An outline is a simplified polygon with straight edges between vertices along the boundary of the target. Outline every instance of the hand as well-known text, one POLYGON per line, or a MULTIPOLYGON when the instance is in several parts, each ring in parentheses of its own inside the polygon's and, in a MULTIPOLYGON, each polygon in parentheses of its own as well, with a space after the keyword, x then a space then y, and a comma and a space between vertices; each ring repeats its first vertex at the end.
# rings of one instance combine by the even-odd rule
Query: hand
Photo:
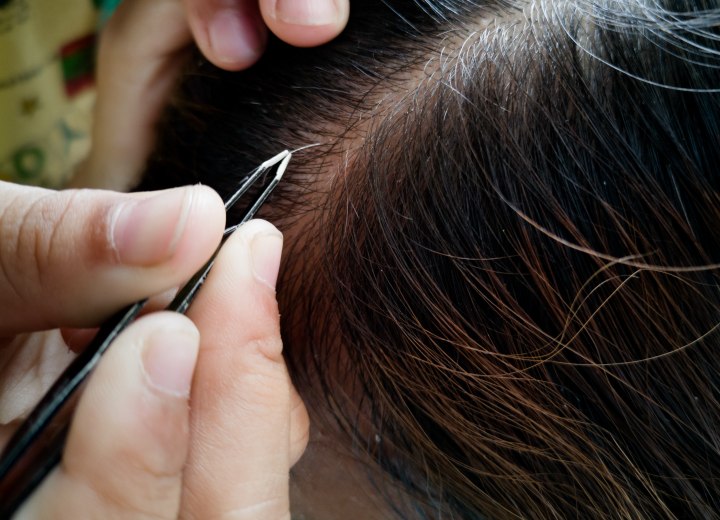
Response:
POLYGON ((191 399, 191 443, 184 479, 181 516, 194 519, 225 518, 248 520, 272 520, 289 519, 288 482, 290 468, 300 457, 307 443, 309 423, 307 411, 290 381, 282 355, 278 308, 274 290, 282 244, 282 235, 267 222, 255 220, 245 225, 226 242, 205 285, 188 313, 201 331, 201 347, 191 399))
POLYGON ((290 467, 301 454, 307 441, 308 422, 305 408, 293 390, 281 353, 278 312, 273 290, 283 238, 270 224, 255 220, 241 228, 224 246, 210 275, 191 310, 192 320, 170 313, 158 313, 143 317, 121 334, 93 373, 76 411, 61 465, 47 478, 18 513, 17 519, 68 518, 217 518, 227 516, 249 520, 289 518, 288 477, 290 467), (190 416, 187 400, 194 368, 190 416))
POLYGON ((191 39, 191 30, 199 46, 210 60, 222 67, 235 70, 251 66, 260 56, 265 46, 266 28, 261 19, 260 11, 267 26, 281 38, 295 45, 308 46, 321 44, 331 39, 341 31, 347 21, 349 6, 348 0, 258 0, 227 0, 184 0, 185 10, 179 0, 123 0, 103 31, 98 56, 97 82, 98 90, 92 136, 93 146, 89 157, 79 172, 73 185, 125 191, 136 184, 155 141, 155 124, 175 83, 191 39), (335 22, 322 24, 317 18, 324 12, 319 5, 337 5, 339 14, 335 22), (288 23, 292 13, 300 16, 307 24, 288 23), (221 43, 214 43, 217 33, 222 33, 221 43), (239 42, 254 40, 252 45, 239 42))
POLYGON ((267 39, 268 28, 280 39, 292 45, 303 47, 310 47, 326 43, 339 34, 347 23, 349 11, 349 0, 258 0, 184 0, 189 24, 194 38, 204 55, 217 66, 230 70, 240 70, 253 64, 262 53, 267 39))
POLYGON ((215 192, 205 187, 181 188, 154 193, 123 194, 86 190, 60 192, 0 183, 0 360, 0 428, 0 440, 7 437, 19 419, 25 415, 60 372, 70 355, 56 327, 93 327, 120 307, 147 296, 178 286, 192 276, 213 252, 220 240, 225 219, 222 202, 215 192))

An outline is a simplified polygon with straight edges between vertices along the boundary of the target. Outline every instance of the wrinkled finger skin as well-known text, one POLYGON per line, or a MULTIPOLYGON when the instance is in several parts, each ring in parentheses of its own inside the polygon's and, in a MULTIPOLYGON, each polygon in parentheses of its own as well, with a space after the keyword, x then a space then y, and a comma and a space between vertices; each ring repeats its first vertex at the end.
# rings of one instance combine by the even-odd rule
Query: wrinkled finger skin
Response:
POLYGON ((122 306, 174 287, 190 277, 212 254, 221 238, 225 220, 222 201, 212 189, 199 186, 150 193, 120 194, 106 191, 72 190, 58 192, 0 182, 0 309, 0 337, 10 337, 15 334, 66 326, 93 326, 122 306))

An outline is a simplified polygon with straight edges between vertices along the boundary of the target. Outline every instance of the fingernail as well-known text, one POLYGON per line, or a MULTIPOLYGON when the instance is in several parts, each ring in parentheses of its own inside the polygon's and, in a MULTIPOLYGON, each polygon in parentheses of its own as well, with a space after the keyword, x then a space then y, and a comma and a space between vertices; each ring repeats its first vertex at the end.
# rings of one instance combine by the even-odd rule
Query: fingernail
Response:
POLYGON ((179 330, 171 329, 162 329, 152 333, 146 341, 146 347, 142 355, 142 362, 144 371, 151 386, 167 394, 180 397, 189 397, 196 362, 199 344, 199 337, 196 330, 189 328, 179 330))
POLYGON ((282 251, 283 239, 281 234, 272 232, 261 232, 253 237, 250 245, 253 274, 257 280, 274 290, 276 285, 282 251))
POLYGON ((142 201, 129 201, 124 203, 116 210, 111 219, 110 230, 110 243, 122 263, 130 265, 148 266, 157 264, 171 257, 184 230, 196 191, 190 188, 170 190, 142 201))
POLYGON ((231 64, 239 62, 246 63, 255 61, 261 53, 263 48, 263 42, 255 21, 232 9, 225 9, 216 13, 209 24, 209 43, 217 59, 231 64))
POLYGON ((340 13, 336 0, 277 0, 275 4, 274 17, 283 22, 290 24, 311 26, 316 25, 327 25, 339 23, 340 13))

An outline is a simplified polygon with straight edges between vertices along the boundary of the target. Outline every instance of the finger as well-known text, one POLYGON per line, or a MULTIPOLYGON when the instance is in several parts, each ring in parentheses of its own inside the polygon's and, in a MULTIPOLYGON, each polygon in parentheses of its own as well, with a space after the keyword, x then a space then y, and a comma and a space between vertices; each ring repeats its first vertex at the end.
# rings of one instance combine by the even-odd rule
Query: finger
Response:
POLYGON ((140 319, 119 336, 92 376, 76 410, 61 464, 46 480, 19 513, 19 519, 53 518, 62 520, 82 518, 175 519, 179 509, 183 466, 187 455, 189 414, 188 397, 199 344, 199 334, 194 325, 185 317, 170 313, 159 313, 140 319))
MULTIPOLYGON (((86 328, 76 328, 64 327, 59 329, 62 338, 67 348, 76 353, 83 351, 98 332, 98 327, 86 328)), ((141 310, 139 316, 148 314, 166 309, 177 293, 177 288, 173 288, 149 298, 141 310)))
POLYGON ((201 332, 202 342, 191 402, 191 445, 185 477, 182 510, 187 518, 228 518, 247 520, 289 517, 288 492, 288 476, 290 467, 304 449, 307 438, 308 422, 306 410, 297 398, 293 404, 291 385, 283 358, 274 288, 283 239, 274 227, 264 221, 253 221, 241 228, 224 246, 203 289, 191 310, 191 315, 201 332))
POLYGON ((74 357, 64 345, 57 329, 35 333, 19 335, 9 341, 0 341, 0 437, 6 437, 0 440, 0 448, 4 446, 9 433, 16 429, 20 421, 26 417, 74 357))
POLYGON ((310 47, 323 44, 335 38, 344 28, 347 23, 350 9, 349 0, 259 0, 262 16, 269 29, 278 37, 289 44, 301 47, 310 47))
POLYGON ((177 0, 125 0, 118 8, 103 31, 99 49, 97 77, 98 96, 93 120, 93 146, 91 153, 74 182, 75 186, 110 189, 124 191, 135 185, 155 141, 155 124, 175 82, 191 37, 182 4, 177 0))
POLYGON ((90 342, 94 338, 100 327, 93 327, 91 328, 65 328, 59 329, 63 340, 68 349, 72 352, 78 353, 85 349, 90 342))
POLYGON ((240 70, 248 67, 257 61, 264 50, 267 40, 267 32, 259 12, 256 0, 185 0, 188 19, 195 41, 205 56, 215 65, 228 70, 240 70))
POLYGON ((208 188, 197 186, 152 193, 126 194, 86 190, 71 190, 59 192, 4 183, 0 183, 0 274, 0 335, 22 331, 54 328, 59 326, 80 327, 94 325, 120 306, 181 284, 191 276, 211 255, 221 238, 225 216, 222 202, 217 194, 208 188))

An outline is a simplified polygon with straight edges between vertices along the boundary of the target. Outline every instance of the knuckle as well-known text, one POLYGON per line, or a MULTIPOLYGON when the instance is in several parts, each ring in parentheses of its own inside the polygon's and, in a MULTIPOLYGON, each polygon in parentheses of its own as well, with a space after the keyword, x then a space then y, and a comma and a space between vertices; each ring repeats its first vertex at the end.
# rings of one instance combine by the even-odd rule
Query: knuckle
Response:
POLYGON ((17 277, 16 272, 18 268, 21 264, 18 261, 18 252, 19 246, 18 242, 21 236, 20 230, 25 219, 26 209, 21 197, 18 195, 10 198, 3 207, 0 216, 0 244, 2 244, 0 251, 0 270, 3 278, 4 284, 10 287, 16 297, 22 297, 25 288, 25 284, 17 284, 15 281, 17 277))
POLYGON ((110 217, 110 212, 114 206, 102 202, 93 197, 91 190, 80 189, 64 192, 51 202, 54 206, 51 211, 54 220, 51 224, 52 231, 48 236, 44 254, 41 258, 49 265, 66 265, 70 260, 81 263, 82 267, 90 267, 116 260, 113 251, 109 237, 110 217), (75 244, 73 248, 68 247, 69 243, 75 244))
POLYGON ((178 483, 181 478, 182 470, 182 466, 173 464, 171 469, 167 462, 167 455, 161 454, 148 456, 143 453, 139 453, 135 450, 131 450, 126 456, 129 461, 129 473, 137 475, 139 480, 152 482, 157 487, 164 489, 166 484, 171 485, 178 483))
POLYGON ((256 350, 245 354, 241 364, 235 374, 236 379, 242 391, 238 396, 237 406, 242 408, 243 413, 252 415, 259 410, 268 411, 284 410, 288 414, 290 406, 290 384, 288 375, 283 363, 268 359, 264 354, 258 353, 256 350))
POLYGON ((57 265, 68 252, 68 244, 63 241, 60 235, 60 230, 71 209, 75 194, 71 192, 44 196, 35 202, 35 217, 27 230, 26 236, 33 240, 33 245, 31 253, 32 259, 28 259, 35 264, 38 279, 41 285, 45 283, 45 274, 52 270, 53 266, 57 265))
POLYGON ((277 495, 261 501, 239 508, 222 512, 213 517, 214 520, 255 520, 259 519, 268 520, 290 520, 289 506, 287 498, 281 495, 277 495))
POLYGON ((61 192, 25 187, 11 187, 3 193, 3 203, 0 212, 0 300, 4 304, 12 303, 18 311, 32 305, 48 326, 55 326, 59 309, 52 305, 53 297, 67 289, 73 276, 85 269, 114 260, 108 237, 107 204, 97 204, 86 190, 69 190, 61 192))
POLYGON ((85 472, 75 471, 66 465, 62 467, 65 476, 81 489, 85 489, 99 508, 110 517, 116 516, 143 519, 175 518, 173 513, 168 514, 165 507, 156 507, 160 505, 179 505, 181 493, 181 472, 168 473, 156 470, 153 466, 139 460, 133 455, 127 455, 133 458, 134 462, 125 461, 125 471, 116 471, 111 475, 89 475, 85 472))
POLYGON ((83 248, 85 254, 82 260, 87 267, 108 264, 115 264, 120 261, 112 244, 111 233, 111 221, 113 213, 118 206, 113 204, 101 203, 90 203, 91 199, 87 194, 89 190, 79 190, 74 198, 78 203, 88 201, 83 205, 87 208, 83 210, 84 221, 70 232, 76 232, 76 228, 82 230, 82 234, 75 243, 82 242, 87 245, 83 248))
POLYGON ((71 264, 75 267, 91 267, 113 258, 108 238, 108 208, 103 204, 94 204, 88 190, 69 190, 65 192, 48 194, 37 199, 28 210, 20 230, 18 241, 23 244, 19 249, 22 253, 21 260, 28 265, 34 265, 38 282, 42 285, 47 281, 47 274, 54 275, 57 269, 71 264))
POLYGON ((23 299, 28 300, 43 287, 43 268, 46 263, 45 257, 48 249, 49 235, 53 231, 54 223, 53 209, 50 200, 53 196, 45 194, 29 198, 20 194, 11 200, 3 212, 0 236, 3 246, 2 264, 4 276, 16 289, 15 293, 23 299), (18 279, 22 283, 16 283, 18 279))
POLYGON ((270 334, 255 337, 249 340, 245 348, 246 352, 252 355, 259 356, 274 364, 279 364, 283 363, 282 352, 283 348, 283 344, 279 335, 274 333, 268 333, 270 334))

